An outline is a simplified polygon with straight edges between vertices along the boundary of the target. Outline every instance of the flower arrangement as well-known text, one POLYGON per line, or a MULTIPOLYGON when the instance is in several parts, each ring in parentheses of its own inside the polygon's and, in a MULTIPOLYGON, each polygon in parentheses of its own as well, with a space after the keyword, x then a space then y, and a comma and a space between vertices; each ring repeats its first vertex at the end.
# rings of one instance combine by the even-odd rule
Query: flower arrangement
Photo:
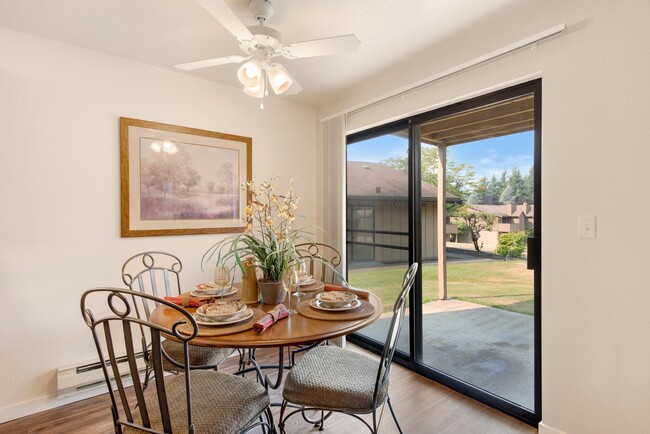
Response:
POLYGON ((201 260, 203 265, 216 255, 217 265, 229 263, 234 259, 235 264, 244 270, 244 263, 248 258, 252 258, 254 266, 262 271, 264 281, 280 281, 283 272, 295 258, 299 256, 295 249, 296 240, 304 238, 302 230, 294 230, 291 226, 295 219, 295 213, 300 198, 294 193, 294 179, 289 180, 289 190, 284 194, 276 193, 274 183, 278 177, 263 181, 259 186, 250 181, 242 185, 242 189, 246 190, 251 196, 251 203, 245 208, 245 215, 241 218, 247 223, 244 233, 225 238, 208 249, 201 260))

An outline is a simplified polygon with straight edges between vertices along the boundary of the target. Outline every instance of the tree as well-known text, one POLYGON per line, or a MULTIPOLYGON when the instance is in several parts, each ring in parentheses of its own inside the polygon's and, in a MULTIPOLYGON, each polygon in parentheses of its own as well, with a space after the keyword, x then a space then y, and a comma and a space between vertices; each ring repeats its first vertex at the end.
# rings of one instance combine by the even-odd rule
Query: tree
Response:
POLYGON ((481 247, 478 243, 481 231, 486 230, 488 231, 492 229, 497 220, 497 216, 491 213, 480 211, 476 211, 465 205, 459 208, 455 211, 453 216, 461 219, 462 224, 466 227, 469 232, 476 251, 480 252, 481 247))
POLYGON ((182 177, 180 183, 186 187, 186 192, 190 193, 189 192, 190 188, 191 188, 199 184, 201 177, 199 173, 195 169, 190 166, 186 166, 183 171, 182 177))
POLYGON ((206 185, 207 188, 210 193, 212 193, 215 187, 215 183, 213 181, 209 181, 206 185))
POLYGON ((475 185, 474 190, 470 195, 467 202, 471 204, 485 204, 487 203, 489 187, 489 183, 486 177, 482 177, 477 181, 475 185))
POLYGON ((474 179, 475 173, 472 166, 464 163, 458 164, 452 160, 447 160, 447 176, 446 185, 447 191, 459 197, 464 201, 469 197, 476 187, 476 183, 474 179))
MULTIPOLYGON (((470 196, 475 186, 473 166, 462 163, 458 164, 453 160, 447 159, 446 182, 446 188, 448 192, 457 196, 464 201, 470 196)), ((439 162, 438 149, 434 146, 423 146, 421 149, 421 180, 437 187, 437 178, 439 162)), ((408 157, 393 157, 383 160, 383 164, 406 173, 408 172, 408 157)))
POLYGON ((534 203, 534 169, 532 166, 524 179, 523 189, 523 193, 524 201, 530 203, 534 203))
POLYGON ((143 179, 146 179, 146 184, 148 192, 152 187, 156 188, 162 192, 162 197, 166 198, 169 193, 173 192, 176 187, 182 184, 183 176, 188 158, 181 151, 177 154, 171 155, 158 155, 143 168, 143 179))
POLYGON ((230 163, 223 163, 220 167, 216 174, 219 180, 222 182, 228 198, 230 198, 231 194, 232 186, 235 177, 232 164, 230 163))
POLYGON ((516 204, 516 194, 512 186, 507 184, 505 188, 502 192, 499 198, 499 202, 503 204, 516 204))
POLYGON ((510 175, 508 179, 507 185, 511 186, 513 191, 514 202, 509 202, 515 204, 520 203, 524 201, 524 185, 525 181, 519 169, 515 167, 511 170, 510 175))
POLYGON ((483 204, 497 204, 500 195, 499 184, 497 179, 494 174, 488 184, 483 204))

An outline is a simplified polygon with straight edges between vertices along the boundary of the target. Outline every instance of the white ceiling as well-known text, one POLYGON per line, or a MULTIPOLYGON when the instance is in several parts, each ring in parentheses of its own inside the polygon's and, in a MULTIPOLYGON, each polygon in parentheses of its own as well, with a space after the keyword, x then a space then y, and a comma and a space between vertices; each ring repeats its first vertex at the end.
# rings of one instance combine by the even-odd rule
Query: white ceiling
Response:
MULTIPOLYGON (((315 107, 334 100, 356 85, 417 57, 418 53, 455 35, 461 35, 479 22, 497 20, 511 14, 525 2, 518 0, 274 0, 275 14, 267 24, 282 33, 284 42, 295 42, 352 33, 362 42, 358 53, 323 57, 290 60, 278 58, 304 89, 300 94, 281 97, 315 107)), ((0 26, 112 55, 172 70, 174 64, 242 53, 234 37, 194 0, 0 0, 0 26)), ((241 88, 236 78, 237 63, 194 71, 178 72, 241 88)), ((248 9, 248 0, 225 0, 246 26, 257 24, 248 9)))

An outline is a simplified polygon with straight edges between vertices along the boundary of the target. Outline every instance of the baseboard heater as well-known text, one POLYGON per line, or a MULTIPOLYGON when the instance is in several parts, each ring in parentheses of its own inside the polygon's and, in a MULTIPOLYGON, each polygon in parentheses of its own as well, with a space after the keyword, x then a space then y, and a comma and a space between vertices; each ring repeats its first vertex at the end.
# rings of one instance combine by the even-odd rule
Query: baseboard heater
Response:
MULTIPOLYGON (((59 398, 67 397, 94 389, 106 387, 104 376, 100 361, 89 361, 58 368, 57 373, 57 385, 59 398)), ((128 360, 126 356, 121 356, 116 359, 120 372, 129 372, 128 367, 128 360)), ((146 367, 142 352, 136 354, 136 360, 139 372, 141 376, 144 374, 146 367)), ((129 374, 122 376, 122 381, 130 385, 132 381, 129 374)), ((105 361, 109 367, 109 374, 113 379, 113 371, 110 367, 110 361, 105 361)))

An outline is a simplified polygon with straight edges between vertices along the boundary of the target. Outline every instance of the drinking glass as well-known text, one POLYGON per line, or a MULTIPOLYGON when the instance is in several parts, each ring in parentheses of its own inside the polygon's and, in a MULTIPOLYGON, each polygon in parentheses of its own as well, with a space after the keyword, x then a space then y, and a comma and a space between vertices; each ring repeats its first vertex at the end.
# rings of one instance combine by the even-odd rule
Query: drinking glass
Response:
POLYGON ((230 287, 231 279, 230 273, 230 269, 226 266, 222 265, 218 265, 215 269, 215 273, 214 278, 215 283, 219 289, 222 297, 225 290, 230 287))
POLYGON ((301 278, 304 278, 309 275, 308 270, 307 264, 305 260, 302 259, 298 261, 299 270, 299 274, 301 278))
POLYGON ((297 310, 291 308, 291 299, 292 293, 296 291, 299 287, 299 279, 298 270, 294 267, 290 267, 285 269, 282 275, 282 280, 283 288, 287 293, 288 299, 287 306, 289 315, 297 314, 297 310))
POLYGON ((306 279, 307 276, 309 276, 307 265, 305 260, 298 260, 297 264, 298 266, 298 277, 299 275, 297 293, 296 291, 295 295, 297 298, 297 303, 301 302, 300 301, 300 297, 304 294, 301 290, 301 286, 300 282, 302 279, 306 279))

